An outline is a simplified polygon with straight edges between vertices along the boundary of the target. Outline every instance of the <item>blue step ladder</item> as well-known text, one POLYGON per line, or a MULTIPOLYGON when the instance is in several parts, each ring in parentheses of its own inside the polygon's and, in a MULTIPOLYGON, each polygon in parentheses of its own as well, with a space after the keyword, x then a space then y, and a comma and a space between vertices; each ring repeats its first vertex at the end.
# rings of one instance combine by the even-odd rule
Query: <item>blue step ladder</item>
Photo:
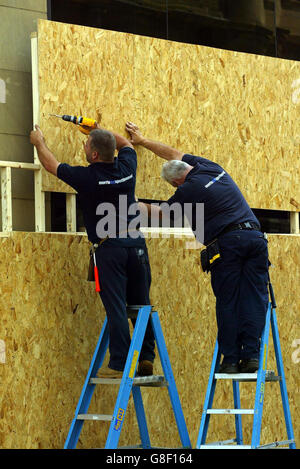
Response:
POLYGON ((90 366, 67 438, 63 449, 72 449, 76 448, 83 424, 87 420, 111 421, 106 442, 105 449, 113 449, 118 448, 118 443, 131 391, 132 391, 140 435, 141 443, 134 448, 150 449, 151 446, 140 387, 145 386, 158 387, 167 386, 183 449, 184 448, 191 448, 191 445, 175 382, 160 322, 157 311, 152 311, 152 305, 127 306, 128 317, 137 318, 123 374, 122 379, 111 379, 97 378, 96 375, 103 362, 109 343, 109 333, 107 319, 106 317, 101 332, 90 366), (152 325, 156 343, 162 366, 164 376, 156 376, 140 377, 136 376, 136 369, 147 325, 150 319, 152 325), (108 385, 112 384, 120 386, 114 409, 113 415, 87 414, 95 387, 99 384, 108 385))
POLYGON ((285 449, 296 449, 287 391, 276 316, 276 303, 272 285, 269 278, 269 284, 270 300, 267 312, 265 325, 261 340, 259 362, 259 367, 257 373, 240 373, 234 374, 218 373, 221 356, 218 345, 218 341, 216 341, 205 400, 202 415, 196 448, 199 449, 265 449, 274 448, 285 445, 285 449), (276 442, 264 445, 260 445, 260 438, 265 388, 265 382, 279 382, 280 386, 283 410, 284 414, 288 440, 276 442), (235 416, 235 426, 236 438, 229 440, 212 443, 206 443, 206 438, 211 414, 230 414, 235 416), (232 379, 233 390, 234 409, 213 409, 213 401, 217 380, 232 379), (244 382, 247 381, 252 381, 256 382, 255 400, 254 409, 241 409, 239 387, 239 382, 244 382), (242 420, 241 416, 244 414, 253 414, 253 425, 252 430, 251 445, 243 445, 242 420), (277 377, 273 371, 267 371, 267 360, 270 323, 271 325, 277 368, 277 377))

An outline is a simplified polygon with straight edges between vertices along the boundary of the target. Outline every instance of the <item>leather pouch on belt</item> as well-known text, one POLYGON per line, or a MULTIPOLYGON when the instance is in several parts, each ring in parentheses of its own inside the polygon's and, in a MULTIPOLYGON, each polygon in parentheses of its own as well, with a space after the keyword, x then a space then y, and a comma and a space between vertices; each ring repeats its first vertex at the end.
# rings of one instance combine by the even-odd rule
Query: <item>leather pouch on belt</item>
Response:
POLYGON ((209 268, 208 257, 207 249, 203 249, 200 254, 200 255, 201 264, 203 272, 209 272, 209 268))
POLYGON ((201 264, 203 271, 208 273, 211 270, 212 266, 216 265, 221 259, 221 253, 220 255, 219 245, 217 240, 215 240, 207 246, 207 248, 201 251, 201 264))
POLYGON ((94 272, 94 263, 92 250, 90 250, 90 259, 89 263, 88 276, 87 280, 90 281, 95 281, 94 272))

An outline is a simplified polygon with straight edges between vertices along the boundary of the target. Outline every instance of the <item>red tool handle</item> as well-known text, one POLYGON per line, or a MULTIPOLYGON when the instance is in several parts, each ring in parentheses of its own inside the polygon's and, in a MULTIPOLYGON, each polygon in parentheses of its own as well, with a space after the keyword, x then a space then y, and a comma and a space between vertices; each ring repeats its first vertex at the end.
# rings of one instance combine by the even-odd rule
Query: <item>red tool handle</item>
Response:
POLYGON ((100 286, 99 278, 99 274, 97 266, 95 264, 94 269, 94 274, 95 280, 96 292, 100 292, 101 291, 100 286))

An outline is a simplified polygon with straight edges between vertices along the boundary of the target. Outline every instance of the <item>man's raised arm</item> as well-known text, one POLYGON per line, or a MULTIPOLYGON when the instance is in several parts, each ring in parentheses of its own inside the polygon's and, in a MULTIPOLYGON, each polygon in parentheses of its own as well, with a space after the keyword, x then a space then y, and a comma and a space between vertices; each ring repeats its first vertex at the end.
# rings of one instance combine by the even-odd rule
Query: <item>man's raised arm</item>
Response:
POLYGON ((127 122, 125 127, 127 132, 129 133, 131 138, 130 142, 134 145, 140 145, 156 154, 158 156, 164 159, 169 160, 181 160, 184 153, 169 146, 159 142, 145 138, 141 133, 139 129, 135 124, 131 122, 127 122))
MULTIPOLYGON (((109 130, 114 136, 116 140, 116 148, 118 151, 122 149, 124 147, 128 147, 133 148, 133 146, 131 142, 125 137, 113 131, 109 130)), ((99 123, 98 125, 97 123, 97 128, 101 130, 105 130, 104 128, 100 127, 99 123)))
POLYGON ((57 169, 60 164, 56 159, 54 155, 49 149, 46 144, 43 134, 39 126, 35 124, 35 130, 31 131, 30 138, 30 142, 36 147, 38 156, 41 163, 45 169, 53 175, 57 176, 57 169))

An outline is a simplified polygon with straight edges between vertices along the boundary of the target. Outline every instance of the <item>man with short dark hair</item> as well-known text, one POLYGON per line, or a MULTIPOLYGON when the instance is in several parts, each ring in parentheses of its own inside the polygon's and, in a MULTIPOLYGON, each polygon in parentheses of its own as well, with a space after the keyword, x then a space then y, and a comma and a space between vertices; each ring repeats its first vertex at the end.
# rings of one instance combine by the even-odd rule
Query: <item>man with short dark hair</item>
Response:
MULTIPOLYGON (((86 145, 90 144, 90 148, 96 152, 101 155, 101 162, 113 162, 115 154, 116 146, 116 139, 112 133, 104 129, 97 128, 99 129, 92 130, 89 135, 90 138, 87 140, 86 145)), ((88 160, 89 156, 87 154, 87 159, 90 163, 94 162, 88 160)))
MULTIPOLYGON (((184 153, 167 145, 144 137, 134 123, 128 122, 125 126, 131 137, 131 143, 143 146, 167 161, 163 166, 162 175, 177 190, 167 202, 170 206, 176 203, 181 205, 192 204, 192 210, 186 215, 195 235, 204 231, 204 239, 198 240, 207 247, 202 256, 204 269, 211 272, 211 283, 216 299, 216 312, 218 328, 218 340, 223 359, 220 370, 222 373, 255 372, 258 368, 260 339, 265 322, 268 303, 268 256, 267 241, 260 230, 260 224, 236 184, 221 166, 205 158, 184 153), (197 225, 197 204, 204 204, 204 230, 199 229, 197 225)), ((147 207, 152 213, 156 211, 161 215, 159 207, 147 207)))
MULTIPOLYGON (((109 329, 109 345, 110 357, 108 368, 99 371, 98 376, 103 378, 118 378, 122 376, 130 344, 130 336, 126 305, 150 305, 149 291, 151 282, 151 274, 146 243, 135 220, 138 216, 137 208, 128 214, 129 208, 136 207, 135 192, 137 157, 132 144, 124 136, 99 128, 91 131, 85 144, 84 149, 89 166, 71 166, 65 163, 59 163, 47 146, 40 128, 36 125, 36 130, 31 132, 30 141, 35 146, 40 160, 45 169, 71 186, 77 191, 89 240, 95 249, 96 262, 100 275, 100 296, 106 310, 109 329), (115 148, 119 153, 115 158, 115 148), (120 210, 120 201, 124 211, 120 210)), ((153 374, 154 346, 154 337, 151 325, 149 321, 140 355, 138 371, 140 376, 153 374)))

